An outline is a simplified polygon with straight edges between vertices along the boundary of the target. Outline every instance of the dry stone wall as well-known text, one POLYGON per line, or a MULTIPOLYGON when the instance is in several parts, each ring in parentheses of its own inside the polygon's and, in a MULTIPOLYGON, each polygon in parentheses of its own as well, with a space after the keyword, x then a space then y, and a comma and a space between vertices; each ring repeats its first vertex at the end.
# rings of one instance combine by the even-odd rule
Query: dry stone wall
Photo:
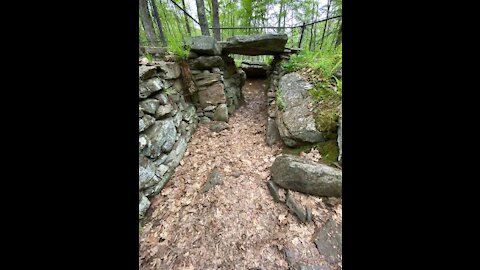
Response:
POLYGON ((195 107, 192 103, 186 100, 186 91, 179 63, 175 62, 156 61, 139 65, 139 219, 143 217, 150 204, 148 197, 158 193, 171 177, 183 156, 189 141, 198 124, 198 120, 195 107))
POLYGON ((196 89, 192 96, 192 100, 196 107, 198 116, 201 122, 219 121, 228 122, 228 119, 241 104, 243 100, 241 89, 245 81, 246 77, 244 72, 236 67, 233 58, 221 54, 221 47, 213 37, 205 36, 198 36, 192 38, 191 48, 188 63, 196 89))

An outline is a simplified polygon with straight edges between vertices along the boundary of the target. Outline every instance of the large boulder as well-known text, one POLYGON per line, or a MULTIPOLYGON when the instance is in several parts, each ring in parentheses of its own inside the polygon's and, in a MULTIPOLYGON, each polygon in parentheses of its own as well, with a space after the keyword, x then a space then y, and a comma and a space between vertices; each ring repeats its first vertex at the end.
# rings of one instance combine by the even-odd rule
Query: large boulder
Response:
POLYGON ((191 48, 190 46, 191 51, 192 51, 201 55, 210 55, 212 56, 221 54, 221 50, 213 36, 196 36, 191 38, 191 48))
POLYGON ((316 143, 325 140, 321 132, 316 129, 315 122, 313 115, 313 100, 307 91, 313 88, 313 86, 297 73, 289 73, 282 77, 279 82, 279 93, 283 102, 283 110, 280 110, 277 115, 276 122, 282 139, 288 147, 294 147, 306 143, 316 143))
POLYGON ((221 82, 217 82, 204 89, 198 91, 198 100, 200 104, 202 107, 206 107, 210 105, 215 105, 226 102, 226 99, 224 90, 224 86, 221 82))
POLYGON ((275 183, 284 188, 304 193, 318 196, 335 197, 341 197, 342 193, 342 171, 338 169, 334 168, 299 157, 290 155, 283 155, 276 158, 271 168, 272 179, 275 183))
POLYGON ((221 67, 225 64, 224 63, 223 59, 219 56, 201 56, 199 57, 188 61, 188 62, 190 69, 195 69, 199 70, 208 69, 208 70, 214 67, 221 67))
POLYGON ((276 54, 281 53, 285 50, 285 45, 288 38, 286 34, 263 34, 259 35, 234 36, 227 39, 226 42, 222 43, 222 53, 234 53, 248 55, 272 55, 276 54))

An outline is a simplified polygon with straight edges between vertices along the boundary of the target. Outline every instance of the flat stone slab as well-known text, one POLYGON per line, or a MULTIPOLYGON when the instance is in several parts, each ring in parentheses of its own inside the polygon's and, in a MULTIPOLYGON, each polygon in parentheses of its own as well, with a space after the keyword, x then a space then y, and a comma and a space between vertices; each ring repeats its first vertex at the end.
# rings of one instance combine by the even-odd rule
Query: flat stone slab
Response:
POLYGON ((320 254, 324 256, 327 261, 332 264, 337 264, 342 261, 342 223, 337 223, 331 218, 318 232, 316 235, 315 244, 320 254))
POLYGON ((230 53, 246 55, 273 55, 278 54, 284 52, 286 43, 288 38, 286 34, 264 34, 262 35, 256 35, 234 36, 229 38, 224 42, 221 43, 223 53, 230 53))

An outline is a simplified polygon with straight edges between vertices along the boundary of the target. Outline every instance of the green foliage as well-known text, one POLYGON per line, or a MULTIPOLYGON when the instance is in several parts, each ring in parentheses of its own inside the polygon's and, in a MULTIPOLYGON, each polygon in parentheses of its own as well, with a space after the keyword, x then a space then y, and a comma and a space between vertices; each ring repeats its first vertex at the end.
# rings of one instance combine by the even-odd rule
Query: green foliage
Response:
POLYGON ((189 46, 182 46, 182 44, 178 42, 174 41, 168 44, 168 49, 181 59, 186 60, 188 57, 190 50, 189 46))
POLYGON ((148 60, 149 62, 153 61, 153 56, 149 53, 145 52, 144 55, 148 60))

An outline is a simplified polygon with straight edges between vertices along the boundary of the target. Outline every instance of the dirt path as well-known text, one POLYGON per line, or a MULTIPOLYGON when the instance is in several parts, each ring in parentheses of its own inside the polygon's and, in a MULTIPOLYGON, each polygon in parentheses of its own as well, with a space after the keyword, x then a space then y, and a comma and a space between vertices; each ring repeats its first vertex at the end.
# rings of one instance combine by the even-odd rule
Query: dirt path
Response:
MULTIPOLYGON (((263 90, 264 80, 247 80, 243 92, 247 103, 237 110, 229 122, 229 129, 216 133, 209 130, 207 124, 201 124, 190 141, 184 158, 167 185, 153 200, 147 215, 140 240, 140 269, 289 269, 282 249, 291 244, 311 243, 304 249, 312 253, 311 238, 319 219, 307 225, 299 223, 283 204, 274 202, 267 189, 266 183, 270 175, 270 168, 275 158, 281 152, 278 147, 270 147, 265 144, 266 100, 263 90), (219 169, 223 183, 212 188, 204 194, 198 192, 215 166, 219 169)), ((318 218, 329 214, 316 208, 312 214, 318 218)), ((315 198, 306 203, 319 205, 322 200, 315 198)))

